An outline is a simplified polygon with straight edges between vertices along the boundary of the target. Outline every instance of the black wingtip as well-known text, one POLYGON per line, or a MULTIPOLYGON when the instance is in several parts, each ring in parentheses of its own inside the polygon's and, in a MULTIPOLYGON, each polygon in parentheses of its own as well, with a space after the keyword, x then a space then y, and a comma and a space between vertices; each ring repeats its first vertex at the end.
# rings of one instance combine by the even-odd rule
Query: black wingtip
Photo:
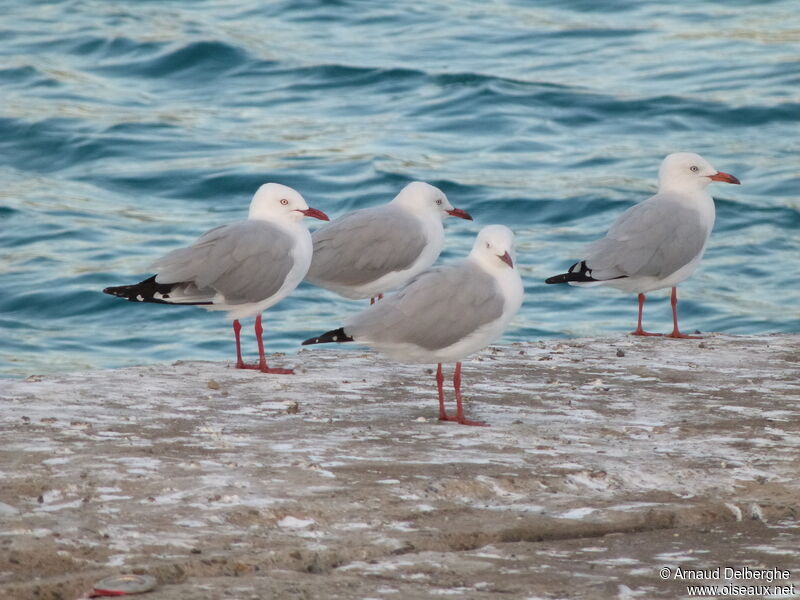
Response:
POLYGON ((102 289, 103 293, 128 300, 134 302, 155 303, 173 305, 198 305, 202 306, 214 304, 212 301, 189 301, 170 299, 175 287, 190 285, 186 282, 161 284, 156 282, 156 275, 135 284, 122 286, 109 287, 102 289))
POLYGON ((130 285, 126 286, 122 286, 108 287, 103 289, 102 292, 109 295, 126 299, 131 299, 131 293, 132 289, 136 287, 135 285, 130 285))
POLYGON ((549 278, 545 280, 545 284, 556 284, 574 282, 598 282, 628 278, 627 274, 608 279, 601 280, 597 279, 592 276, 592 270, 588 268, 585 261, 581 261, 572 265, 567 273, 560 274, 549 278))
MULTIPOLYGON (((156 282, 156 275, 132 285, 109 287, 103 289, 103 293, 135 302, 170 304, 167 300, 175 284, 160 284, 156 282), (158 293, 160 297, 156 297, 158 293)), ((198 302, 196 303, 184 303, 187 304, 211 304, 208 302, 198 302)))
POLYGON ((545 281, 546 284, 556 284, 565 283, 569 281, 568 276, 571 274, 567 273, 563 273, 565 274, 561 274, 547 278, 545 281))
POLYGON ((301 345, 308 345, 322 343, 337 343, 350 342, 354 341, 353 338, 349 336, 345 333, 343 328, 337 328, 339 329, 329 331, 319 336, 313 337, 303 341, 301 345))
POLYGON ((154 298, 155 293, 168 294, 172 286, 171 284, 158 284, 155 279, 156 275, 135 284, 103 288, 103 293, 117 297, 123 298, 133 302, 163 302, 163 300, 154 298))
POLYGON ((591 269, 588 268, 585 261, 581 261, 572 265, 567 273, 565 273, 553 276, 545 280, 545 284, 558 284, 572 282, 589 282, 598 281, 591 276, 591 269))
POLYGON ((127 299, 130 299, 130 290, 136 286, 131 285, 127 286, 106 287, 101 291, 106 294, 127 299))

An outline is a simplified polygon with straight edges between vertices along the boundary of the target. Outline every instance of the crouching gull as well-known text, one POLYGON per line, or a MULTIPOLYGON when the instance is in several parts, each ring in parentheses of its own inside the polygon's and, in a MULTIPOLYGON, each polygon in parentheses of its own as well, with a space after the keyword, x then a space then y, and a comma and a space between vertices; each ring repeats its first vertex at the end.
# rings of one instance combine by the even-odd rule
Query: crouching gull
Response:
POLYGON ((103 289, 105 293, 132 301, 179 305, 197 305, 209 310, 224 310, 233 322, 237 353, 236 368, 258 370, 264 373, 292 374, 293 370, 269 368, 265 358, 262 336, 261 312, 287 296, 303 279, 311 262, 312 244, 309 231, 301 221, 304 216, 330 220, 323 212, 310 207, 295 189, 275 183, 266 183, 258 189, 251 202, 248 219, 215 228, 205 233, 189 247, 174 250, 154 262, 151 266, 158 274, 136 284, 103 289), (255 328, 260 360, 256 365, 245 364, 241 356, 239 319, 256 316, 255 328))
POLYGON ((606 285, 637 294, 639 303, 637 328, 631 334, 641 336, 662 335, 644 331, 642 327, 642 315, 646 292, 671 287, 671 303, 673 315, 673 331, 666 337, 699 339, 679 332, 677 313, 677 285, 692 275, 701 260, 715 220, 714 200, 705 189, 712 181, 740 184, 739 180, 732 175, 718 171, 698 154, 681 152, 668 155, 660 166, 658 193, 644 201, 629 208, 616 220, 605 237, 591 244, 586 250, 584 259, 572 265, 568 272, 548 278, 547 284, 564 283, 580 286, 606 285))
POLYGON ((511 319, 520 308, 523 296, 523 285, 513 260, 513 233, 504 225, 490 225, 481 230, 468 257, 459 261, 425 271, 399 291, 350 318, 343 327, 304 341, 303 345, 333 342, 361 342, 399 361, 422 363, 438 363, 436 378, 439 398, 439 419, 467 425, 486 425, 482 422, 467 420, 464 415, 461 393, 461 359, 483 348, 502 334, 511 319), (457 408, 456 417, 447 416, 444 405, 442 362, 457 361, 453 381, 457 408))
POLYGON ((442 219, 448 215, 473 220, 465 210, 454 208, 440 189, 424 182, 412 182, 404 187, 389 204, 362 209, 343 215, 313 232, 313 257, 306 279, 313 284, 330 290, 348 298, 356 299, 371 298, 371 304, 386 292, 399 288, 434 263, 443 248, 444 238, 442 219))

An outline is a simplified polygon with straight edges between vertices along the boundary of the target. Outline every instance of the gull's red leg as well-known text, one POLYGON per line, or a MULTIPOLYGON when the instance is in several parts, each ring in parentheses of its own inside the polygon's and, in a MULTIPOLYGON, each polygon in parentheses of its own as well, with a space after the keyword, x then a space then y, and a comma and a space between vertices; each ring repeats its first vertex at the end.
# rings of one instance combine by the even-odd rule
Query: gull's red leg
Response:
POLYGON ((456 420, 459 424, 473 426, 488 426, 488 424, 483 422, 469 420, 465 418, 462 404, 462 400, 460 387, 461 383, 461 362, 457 362, 456 364, 453 382, 457 405, 457 411, 456 420))
POLYGON ((639 306, 638 311, 638 318, 637 327, 635 331, 631 333, 631 335, 642 336, 661 336, 662 334, 657 333, 653 333, 647 332, 643 330, 642 325, 643 307, 646 299, 644 293, 640 293, 638 296, 638 302, 639 306))
POLYGON ((454 416, 447 416, 444 404, 444 381, 442 363, 438 363, 436 379, 437 383, 439 402, 439 421, 451 421, 456 422, 458 419, 454 416))
POLYGON ((266 361, 262 337, 263 329, 261 321, 261 315, 259 314, 256 319, 254 328, 257 340, 259 352, 259 362, 256 364, 245 364, 242 358, 240 347, 240 333, 241 326, 237 319, 234 322, 234 329, 237 345, 237 363, 236 368, 258 370, 264 373, 277 374, 294 374, 292 369, 269 368, 266 361))
POLYGON ((376 300, 375 301, 375 297, 371 297, 370 300, 370 305, 374 305, 376 300))
POLYGON ((677 313, 677 288, 672 286, 671 301, 673 316, 674 327, 672 332, 665 337, 684 339, 704 339, 700 336, 695 336, 684 334, 679 331, 677 313))
POLYGON ((242 369, 246 368, 242 357, 240 343, 240 335, 241 325, 238 320, 233 320, 233 326, 236 343, 237 359, 236 368, 242 369))
POLYGON ((378 300, 382 300, 384 298, 384 294, 382 293, 380 293, 377 298, 378 300))
POLYGON ((442 368, 442 364, 438 363, 436 378, 437 384, 439 403, 439 420, 446 421, 451 420, 455 420, 455 418, 447 416, 444 403, 444 392, 443 388, 444 380, 442 368))
POLYGON ((261 314, 259 314, 256 319, 255 326, 255 332, 257 340, 259 352, 259 363, 257 368, 263 373, 278 374, 294 374, 293 370, 289 369, 273 368, 269 368, 266 361, 262 336, 263 330, 261 319, 261 314))
POLYGON ((242 357, 240 343, 240 337, 241 325, 238 320, 233 320, 233 326, 236 340, 237 350, 237 361, 236 368, 241 369, 250 369, 255 370, 260 368, 260 364, 248 364, 244 362, 242 357))
POLYGON ((254 329, 257 340, 259 355, 259 360, 258 367, 263 373, 268 367, 265 356, 262 336, 263 330, 261 319, 262 318, 260 313, 256 318, 254 329))

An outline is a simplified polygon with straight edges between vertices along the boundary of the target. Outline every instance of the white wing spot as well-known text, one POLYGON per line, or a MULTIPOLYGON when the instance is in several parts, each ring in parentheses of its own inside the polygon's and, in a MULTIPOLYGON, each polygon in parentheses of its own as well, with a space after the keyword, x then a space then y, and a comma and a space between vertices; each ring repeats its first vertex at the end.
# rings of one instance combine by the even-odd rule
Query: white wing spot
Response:
POLYGON ((145 299, 143 297, 140 293, 138 296, 137 294, 136 300, 141 302, 142 301, 145 299))
POLYGON ((338 336, 333 336, 332 339, 334 342, 338 341, 338 336))

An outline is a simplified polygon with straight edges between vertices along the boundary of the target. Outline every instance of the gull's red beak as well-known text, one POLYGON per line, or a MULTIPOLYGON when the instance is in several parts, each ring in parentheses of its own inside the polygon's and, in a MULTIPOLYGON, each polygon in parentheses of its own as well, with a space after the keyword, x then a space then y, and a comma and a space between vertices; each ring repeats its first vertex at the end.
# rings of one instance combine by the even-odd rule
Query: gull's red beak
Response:
POLYGON ((714 181, 720 181, 729 183, 734 184, 740 184, 739 179, 732 175, 724 172, 718 172, 708 178, 714 181))
POLYGON ((499 255, 500 261, 501 260, 506 263, 509 267, 513 268, 513 262, 511 257, 509 253, 505 251, 504 255, 500 256, 499 255))
POLYGON ((465 211, 461 209, 455 208, 454 209, 445 211, 450 215, 461 218, 467 220, 473 220, 473 218, 465 211))
POLYGON ((304 216, 316 218, 325 221, 330 221, 329 217, 323 212, 317 209, 309 208, 305 210, 299 210, 304 216))

